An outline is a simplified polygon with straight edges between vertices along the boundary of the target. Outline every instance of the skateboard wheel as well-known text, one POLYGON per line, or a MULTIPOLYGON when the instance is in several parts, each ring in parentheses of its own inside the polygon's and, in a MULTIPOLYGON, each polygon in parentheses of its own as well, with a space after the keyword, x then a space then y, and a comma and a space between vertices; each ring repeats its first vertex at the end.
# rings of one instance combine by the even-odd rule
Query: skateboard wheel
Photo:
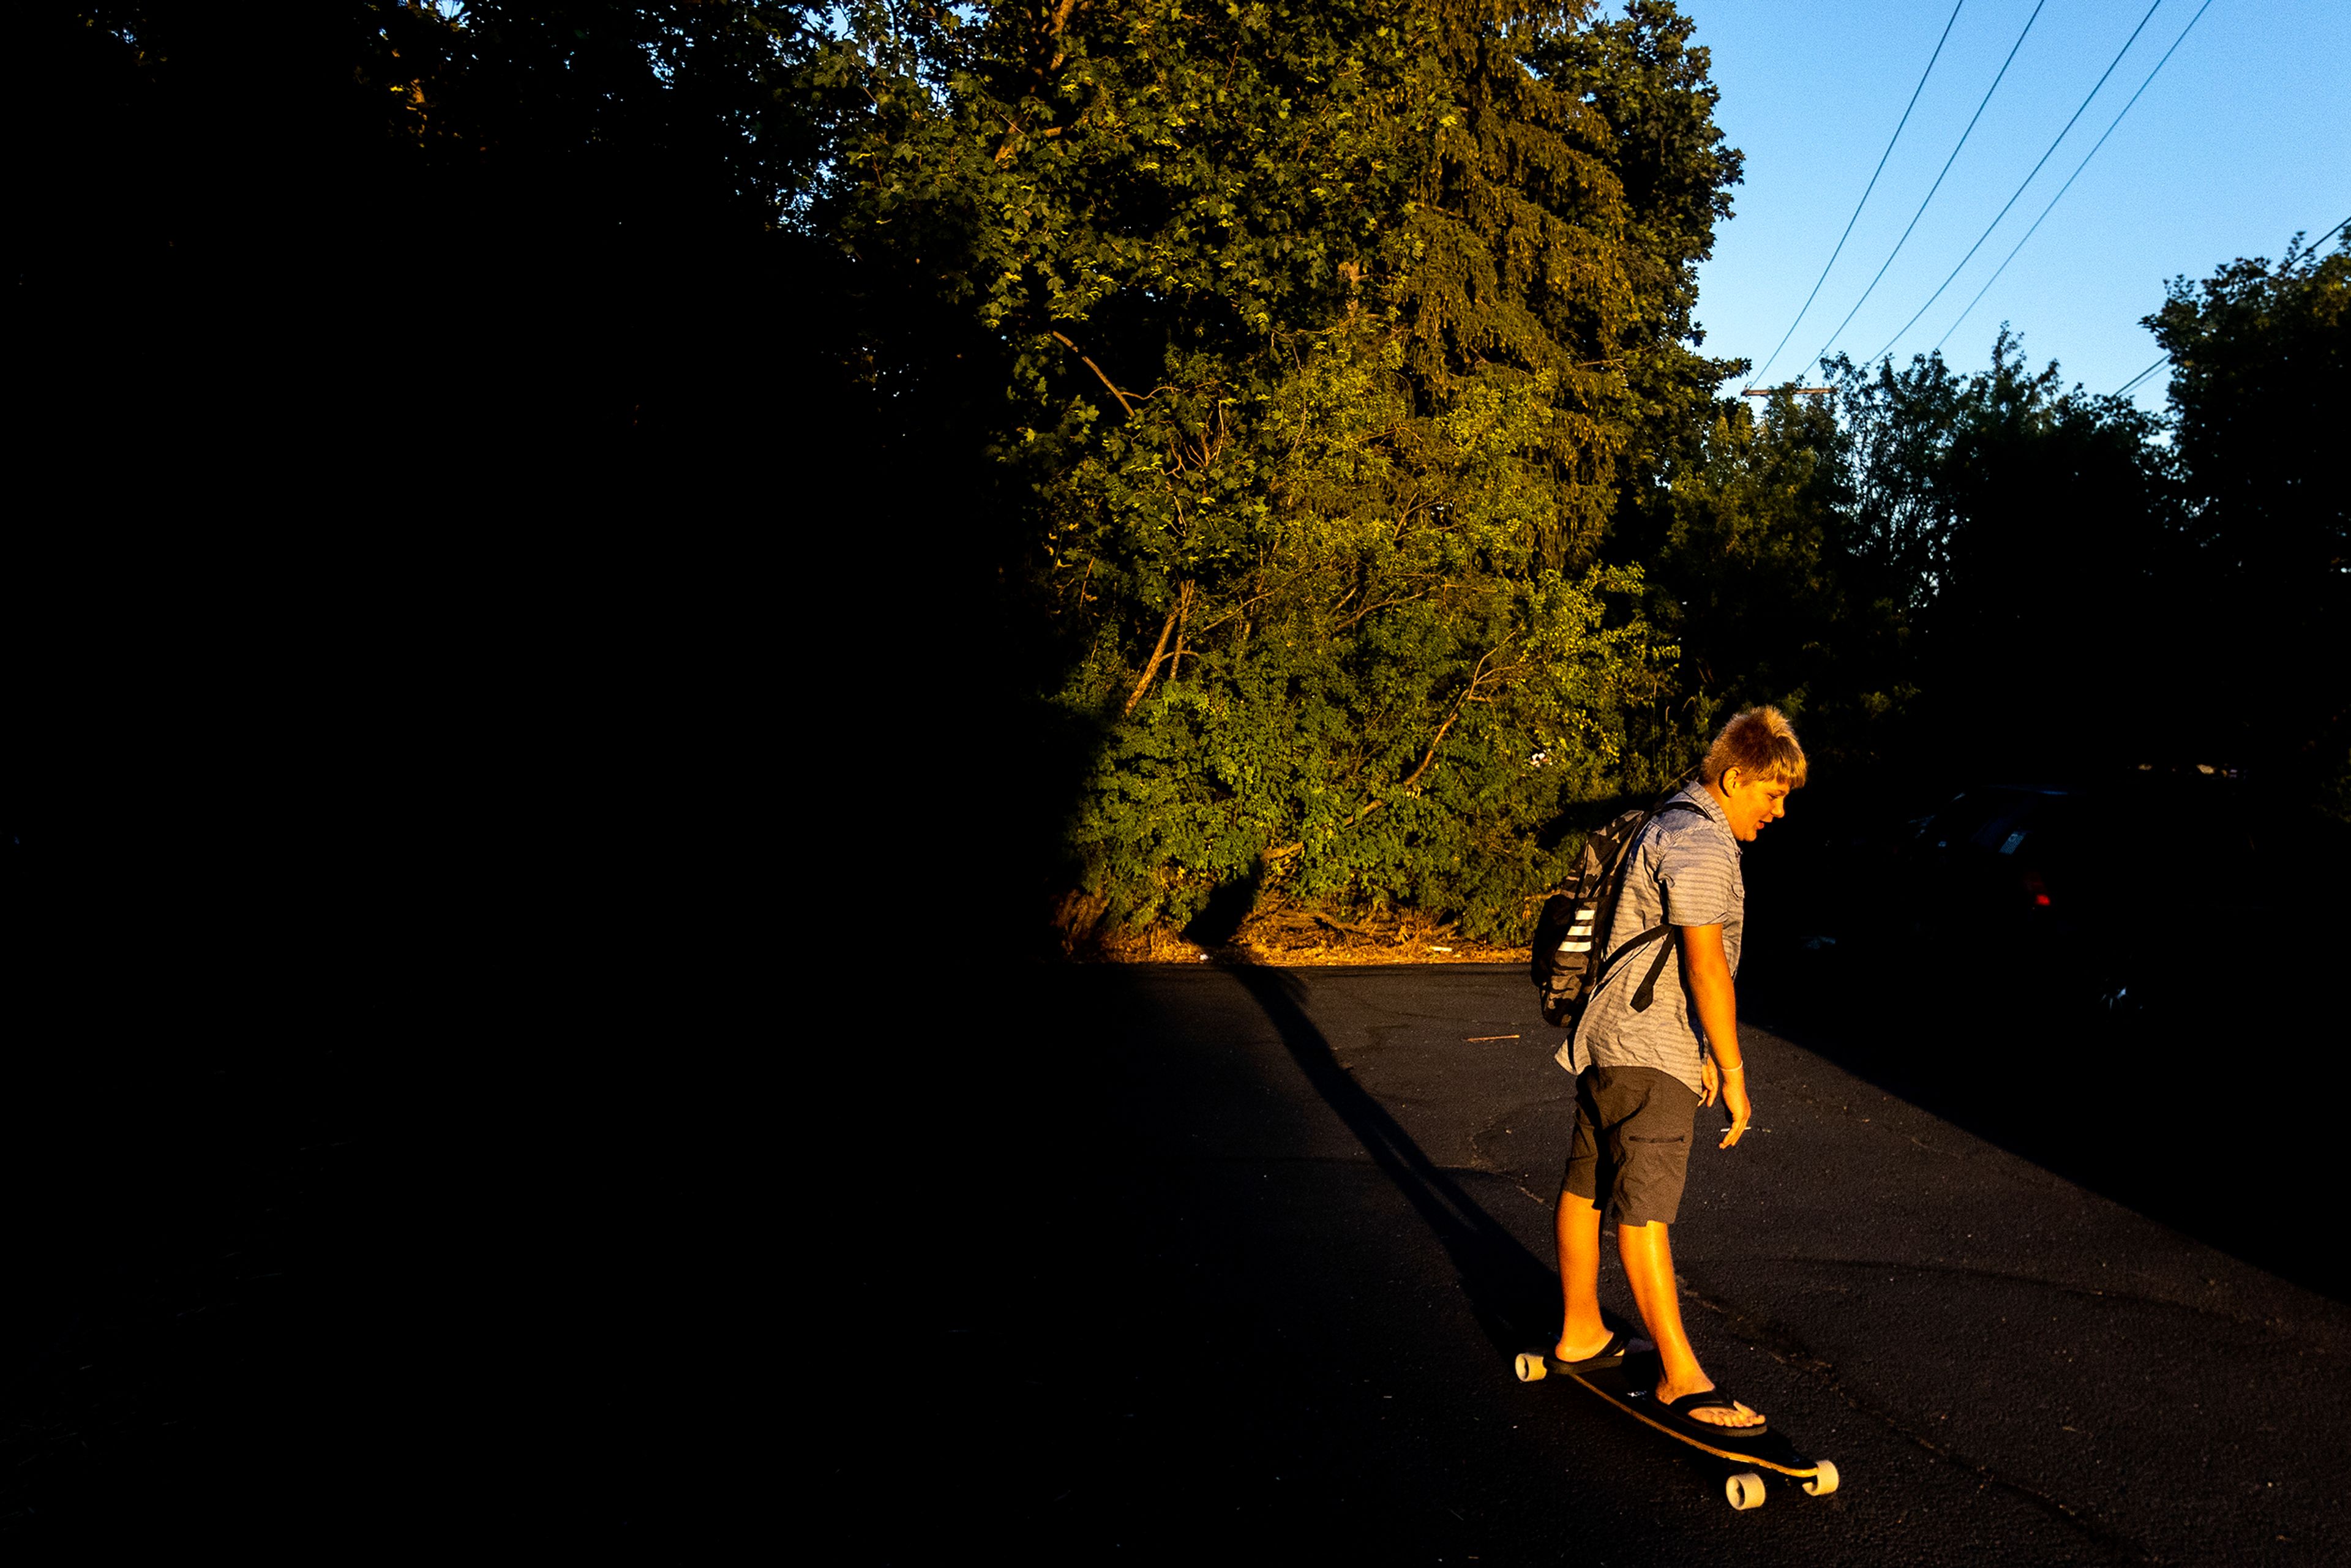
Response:
POLYGON ((1761 1507, 1767 1497, 1761 1476, 1750 1471, 1734 1473, 1726 1481, 1726 1494, 1733 1509, 1743 1511, 1761 1507))
POLYGON ((1818 1462, 1815 1475, 1802 1483, 1804 1491, 1815 1497, 1826 1496, 1835 1491, 1839 1484, 1839 1475, 1835 1466, 1831 1462, 1824 1460, 1818 1462))
POLYGON ((1521 1353, 1517 1356, 1515 1364, 1517 1376, 1522 1382, 1540 1381, 1547 1375, 1548 1369, 1541 1355, 1531 1353, 1521 1353))

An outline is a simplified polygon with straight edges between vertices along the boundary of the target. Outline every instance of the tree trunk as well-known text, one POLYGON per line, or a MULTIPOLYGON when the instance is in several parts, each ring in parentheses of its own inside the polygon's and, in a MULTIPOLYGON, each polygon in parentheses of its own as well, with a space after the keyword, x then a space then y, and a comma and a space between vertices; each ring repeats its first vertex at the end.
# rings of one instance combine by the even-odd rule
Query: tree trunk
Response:
POLYGON ((1129 716, 1141 700, 1167 654, 1169 643, 1187 609, 1193 588, 1192 582, 1186 581, 1180 585, 1176 604, 1170 609, 1151 657, 1123 708, 1122 717, 1129 716))

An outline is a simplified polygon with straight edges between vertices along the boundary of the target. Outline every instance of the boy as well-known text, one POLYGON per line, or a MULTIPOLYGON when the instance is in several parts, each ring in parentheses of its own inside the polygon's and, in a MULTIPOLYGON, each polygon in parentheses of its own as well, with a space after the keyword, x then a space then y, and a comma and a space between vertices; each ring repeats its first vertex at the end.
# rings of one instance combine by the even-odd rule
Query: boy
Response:
POLYGON ((1784 715, 1768 706, 1737 714, 1711 745, 1695 784, 1649 822, 1632 848, 1599 978, 1575 1033, 1557 1060, 1577 1076, 1577 1118, 1555 1220, 1566 1316, 1554 1355, 1571 1370, 1595 1369, 1622 1362, 1628 1341, 1603 1323, 1596 1292, 1603 1212, 1616 1218, 1620 1254, 1639 1313, 1661 1361, 1653 1417, 1700 1437, 1724 1428, 1752 1436, 1766 1429, 1765 1416, 1719 1392, 1698 1363, 1682 1323, 1667 1230, 1677 1215, 1698 1109, 1720 1095, 1733 1120, 1719 1146, 1734 1147, 1753 1119, 1737 1032, 1733 987, 1744 923, 1739 847, 1784 814, 1785 797, 1805 781, 1805 757, 1784 715), (1678 951, 1679 983, 1656 984, 1665 945, 1678 951), (1664 936, 1625 950, 1645 933, 1662 926, 1664 936))

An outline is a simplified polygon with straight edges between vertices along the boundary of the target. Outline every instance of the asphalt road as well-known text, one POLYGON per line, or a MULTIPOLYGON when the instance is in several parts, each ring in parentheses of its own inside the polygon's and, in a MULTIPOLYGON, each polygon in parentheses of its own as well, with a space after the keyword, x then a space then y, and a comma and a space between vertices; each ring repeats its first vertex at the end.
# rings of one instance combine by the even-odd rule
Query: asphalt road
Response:
POLYGON ((0 1171, 10 1202, 6 1284, 0 1316, 0 1549, 36 1555, 186 1551, 199 1544, 266 1556, 317 1551, 356 1520, 381 1519, 381 1457, 362 1437, 391 1424, 380 1388, 359 1372, 386 1354, 356 1302, 382 1290, 353 1265, 352 1252, 373 1238, 372 1214, 357 1201, 351 1156, 361 1142, 342 1082, 352 1055, 331 1042, 281 1055, 251 1051, 229 1032, 156 1041, 117 1030, 96 1006, 79 1036, 58 1037, 21 1017, 0 1073, 0 1171))
MULTIPOLYGON (((1693 1335, 1713 1376, 1843 1472, 1840 1492, 1818 1500, 1777 1482, 1764 1509, 1738 1514, 1722 1499, 1724 1466, 1635 1426, 1569 1382, 1516 1383, 1511 1354, 1548 1342, 1558 1311, 1549 1214, 1573 1113, 1569 1084, 1514 967, 1274 971, 1209 967, 1061 972, 997 999, 987 1019, 940 1023, 887 1071, 938 1087, 934 1122, 849 1117, 834 1135, 862 1149, 888 1213, 829 1291, 843 1309, 817 1375, 836 1380, 831 1461, 808 1478, 881 1561, 925 1561, 947 1541, 1046 1558, 1518 1563, 2341 1563, 2351 1555, 2351 1499, 2342 1458, 2351 1429, 2351 1311, 1955 1124, 1765 1028, 1743 1030, 1758 1124, 1735 1152, 1701 1139, 1675 1246, 1693 1335)), ((1632 1313, 1610 1247, 1603 1300, 1632 1313)))

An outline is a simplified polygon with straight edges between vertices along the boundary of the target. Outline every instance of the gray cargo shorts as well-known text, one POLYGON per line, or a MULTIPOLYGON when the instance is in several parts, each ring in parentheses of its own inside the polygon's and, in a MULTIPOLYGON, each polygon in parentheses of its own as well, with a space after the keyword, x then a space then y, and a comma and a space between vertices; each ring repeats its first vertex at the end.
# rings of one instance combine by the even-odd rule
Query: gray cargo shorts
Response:
POLYGON ((1592 1065, 1576 1081, 1577 1116, 1566 1165, 1565 1191, 1593 1202, 1621 1225, 1674 1222, 1683 1193, 1699 1095, 1673 1075, 1653 1067, 1592 1065))

